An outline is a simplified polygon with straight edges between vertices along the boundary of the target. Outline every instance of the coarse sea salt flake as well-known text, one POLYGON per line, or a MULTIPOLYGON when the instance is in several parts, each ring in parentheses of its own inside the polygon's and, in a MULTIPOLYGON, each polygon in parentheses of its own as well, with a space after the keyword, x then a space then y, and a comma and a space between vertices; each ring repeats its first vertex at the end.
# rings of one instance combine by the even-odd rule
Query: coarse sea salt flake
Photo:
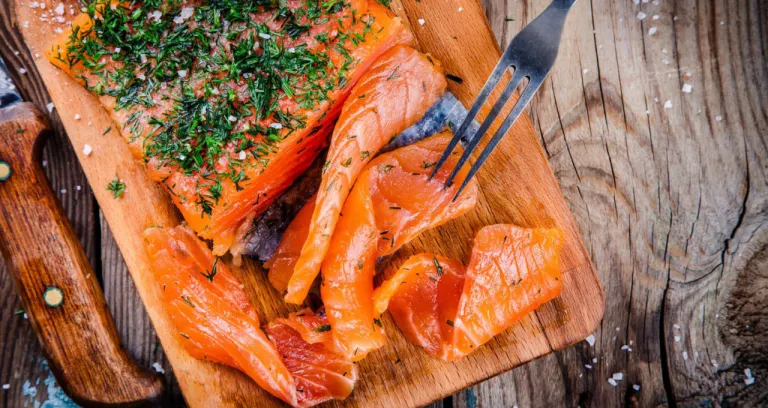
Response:
POLYGON ((681 341, 681 337, 679 335, 675 335, 674 338, 675 342, 679 342, 681 341))
POLYGON ((647 14, 641 11, 637 13, 637 19, 642 20, 644 20, 647 16, 647 14))
POLYGON ((152 364, 152 368, 157 372, 164 375, 165 371, 161 365, 160 366, 159 362, 156 362, 152 364))
POLYGON ((281 129, 283 128, 282 124, 278 123, 273 123, 269 125, 270 128, 277 129, 281 129))
POLYGON ((84 155, 88 156, 92 153, 93 149, 92 148, 89 144, 85 144, 82 151, 84 155))
POLYGON ((616 380, 623 380, 623 373, 614 373, 612 376, 613 379, 616 380))
POLYGON ((714 359, 713 359, 710 361, 713 366, 713 367, 717 368, 719 366, 717 361, 714 359))
POLYGON ((673 105, 671 101, 670 100, 666 100, 664 104, 664 108, 667 109, 669 109, 673 107, 673 105))
POLYGON ((615 387, 617 386, 617 382, 612 378, 609 378, 608 381, 608 383, 615 387))
POLYGON ((246 152, 244 151, 240 151, 238 156, 239 160, 245 160, 246 158, 246 152))
POLYGON ((148 63, 147 62, 147 58, 145 54, 140 54, 140 60, 142 64, 148 63))
POLYGON ((258 36, 263 39, 269 39, 272 37, 268 34, 264 33, 259 33, 258 36))
POLYGON ((180 70, 178 71, 177 72, 179 77, 184 78, 187 76, 187 71, 185 70, 180 70))
POLYGON ((749 385, 747 386, 754 384, 755 380, 755 378, 753 377, 751 378, 745 378, 744 383, 745 381, 745 385, 749 385))
POLYGON ((464 8, 463 7, 459 7, 458 10, 458 12, 463 12, 464 10, 464 8))
POLYGON ((586 367, 584 368, 591 369, 594 367, 591 365, 587 364, 583 365, 586 367))
POLYGON ((748 378, 752 378, 753 376, 750 368, 746 368, 744 371, 746 377, 748 378))
POLYGON ((227 121, 233 122, 237 120, 237 117, 233 116, 234 115, 229 115, 227 119, 229 120, 227 121))
POLYGON ((53 113, 52 112, 54 108, 54 104, 52 102, 47 104, 46 105, 46 109, 47 109, 49 113, 53 113))
POLYGON ((63 3, 59 3, 54 10, 57 15, 63 15, 64 13, 64 5, 63 3))
POLYGON ((690 84, 684 84, 682 88, 682 92, 687 93, 691 93, 692 91, 693 86, 690 84))
POLYGON ((656 14, 657 15, 653 15, 652 17, 652 20, 659 20, 660 16, 656 14))
POLYGON ((423 26, 425 24, 425 20, 423 18, 419 18, 418 21, 419 24, 423 26))
POLYGON ((635 384, 634 383, 633 388, 635 391, 639 391, 641 388, 641 386, 637 384, 635 384))
POLYGON ((715 120, 719 122, 722 121, 722 116, 718 115, 715 118, 715 120))
POLYGON ((589 335, 585 340, 587 341, 590 346, 594 346, 595 342, 595 336, 593 335, 589 335))
POLYGON ((74 117, 75 120, 80 120, 81 118, 82 117, 78 114, 75 114, 74 117))
POLYGON ((648 30, 648 35, 650 36, 654 35, 657 31, 657 29, 654 25, 654 27, 650 27, 649 32, 648 30))
POLYGON ((26 69, 22 67, 23 68, 19 68, 18 71, 21 75, 24 75, 27 71, 26 69))

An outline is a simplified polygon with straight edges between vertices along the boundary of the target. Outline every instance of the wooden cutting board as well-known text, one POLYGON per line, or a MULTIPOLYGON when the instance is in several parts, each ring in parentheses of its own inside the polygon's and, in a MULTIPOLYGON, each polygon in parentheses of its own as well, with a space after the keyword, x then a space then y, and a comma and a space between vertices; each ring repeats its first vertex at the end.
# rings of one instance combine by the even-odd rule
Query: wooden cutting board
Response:
MULTIPOLYGON (((562 254, 564 270, 563 294, 469 356, 454 363, 446 363, 431 357, 404 339, 388 316, 384 320, 390 343, 360 363, 360 379, 351 398, 327 405, 360 407, 365 406, 405 407, 420 406, 553 351, 582 340, 595 329, 604 312, 604 295, 580 236, 528 116, 524 115, 518 121, 479 173, 480 200, 475 211, 441 227, 423 234, 396 254, 382 275, 388 276, 410 255, 429 250, 467 262, 475 232, 484 225, 503 223, 543 227, 558 226, 565 231, 566 240, 562 254)), ((194 359, 185 352, 160 301, 159 288, 154 283, 141 237, 142 230, 151 225, 173 226, 183 221, 167 195, 146 177, 140 164, 132 158, 125 143, 112 127, 108 116, 96 99, 67 75, 58 71, 41 56, 36 63, 104 214, 112 230, 189 405, 195 407, 241 406, 282 406, 279 401, 271 397, 246 376, 233 369, 194 359), (117 173, 127 186, 123 199, 115 200, 105 188, 117 173), (92 146, 93 151, 88 157, 81 152, 85 144, 92 146)), ((468 107, 499 58, 500 52, 478 0, 394 0, 391 5, 393 11, 409 22, 422 50, 442 60, 447 72, 463 80, 450 82, 450 89, 468 107)), ((246 262, 242 268, 232 268, 245 284, 251 300, 265 322, 297 309, 287 305, 267 281, 265 272, 254 262, 246 262)), ((58 5, 59 1, 44 0, 45 12, 29 6, 30 0, 15 0, 16 23, 33 55, 42 55, 58 28, 65 24, 41 21, 40 16, 58 5)), ((69 17, 69 6, 79 7, 74 0, 65 0, 65 16, 69 17)))

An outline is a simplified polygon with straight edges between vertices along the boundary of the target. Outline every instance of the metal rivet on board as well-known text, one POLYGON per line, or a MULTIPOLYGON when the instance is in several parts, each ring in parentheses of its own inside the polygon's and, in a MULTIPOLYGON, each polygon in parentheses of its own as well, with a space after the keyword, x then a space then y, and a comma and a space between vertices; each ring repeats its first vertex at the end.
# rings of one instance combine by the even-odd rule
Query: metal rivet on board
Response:
POLYGON ((2 161, 0 161, 0 181, 5 181, 10 177, 11 173, 11 169, 10 165, 6 162, 2 161))
POLYGON ((54 308, 59 306, 63 303, 64 297, 63 291, 59 287, 55 286, 49 286, 45 291, 43 295, 44 300, 47 305, 54 308))

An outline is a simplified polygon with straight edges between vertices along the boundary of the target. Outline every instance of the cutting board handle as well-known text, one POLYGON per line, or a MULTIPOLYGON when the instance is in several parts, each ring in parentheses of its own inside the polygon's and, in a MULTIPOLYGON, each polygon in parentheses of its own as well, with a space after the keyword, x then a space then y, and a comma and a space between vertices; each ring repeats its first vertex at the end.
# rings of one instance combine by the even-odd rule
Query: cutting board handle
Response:
POLYGON ((46 119, 31 103, 19 103, 0 110, 0 181, 0 205, 0 247, 21 298, 24 309, 30 320, 57 381, 72 399, 85 406, 137 406, 158 401, 164 388, 161 376, 138 367, 120 344, 118 334, 96 277, 81 244, 44 175, 40 162, 43 140, 49 132, 46 119))

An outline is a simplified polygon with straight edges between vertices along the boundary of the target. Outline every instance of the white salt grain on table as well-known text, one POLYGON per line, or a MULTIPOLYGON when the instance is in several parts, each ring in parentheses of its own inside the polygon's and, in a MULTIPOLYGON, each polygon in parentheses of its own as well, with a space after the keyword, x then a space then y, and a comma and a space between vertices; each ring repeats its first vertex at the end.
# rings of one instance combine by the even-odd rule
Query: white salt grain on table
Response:
POLYGON ((589 335, 585 340, 587 341, 590 346, 594 346, 595 342, 595 336, 593 335, 589 335))
POLYGON ((88 156, 92 153, 93 149, 92 148, 89 144, 85 144, 83 149, 82 151, 84 155, 88 156))
POLYGON ((641 11, 637 13, 637 19, 642 20, 644 20, 647 16, 647 14, 641 11))
POLYGON ((692 89, 692 85, 690 84, 684 84, 682 88, 682 92, 687 93, 691 93, 692 89))

